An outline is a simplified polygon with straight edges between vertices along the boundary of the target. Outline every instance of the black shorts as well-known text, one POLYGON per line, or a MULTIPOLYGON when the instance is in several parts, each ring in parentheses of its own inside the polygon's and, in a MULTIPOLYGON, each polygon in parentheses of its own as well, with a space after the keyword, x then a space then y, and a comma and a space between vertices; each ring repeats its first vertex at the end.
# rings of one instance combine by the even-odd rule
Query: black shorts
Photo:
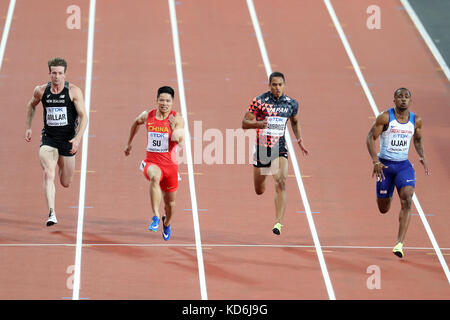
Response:
POLYGON ((271 167, 271 162, 279 157, 283 157, 288 159, 288 151, 284 143, 280 145, 278 143, 272 147, 267 147, 259 145, 255 145, 255 150, 253 162, 253 166, 258 168, 267 167, 271 167))
POLYGON ((44 145, 45 145, 58 149, 58 151, 59 155, 68 157, 75 156, 76 152, 75 154, 69 153, 72 148, 72 144, 68 141, 72 139, 70 138, 62 138, 64 139, 52 137, 45 133, 42 133, 41 139, 41 143, 40 147, 44 145))

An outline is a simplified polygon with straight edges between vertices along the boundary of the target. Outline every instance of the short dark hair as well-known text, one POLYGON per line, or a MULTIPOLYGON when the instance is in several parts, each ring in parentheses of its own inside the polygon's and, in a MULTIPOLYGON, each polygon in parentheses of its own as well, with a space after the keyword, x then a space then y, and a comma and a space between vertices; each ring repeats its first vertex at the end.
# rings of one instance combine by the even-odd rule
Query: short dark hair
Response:
POLYGON ((65 59, 58 57, 57 57, 48 61, 49 72, 51 72, 51 67, 54 66, 63 66, 64 68, 64 72, 66 72, 67 68, 67 63, 65 59))
POLYGON ((172 98, 173 99, 175 95, 174 89, 172 87, 168 86, 164 86, 159 88, 157 93, 157 97, 158 99, 160 95, 164 93, 170 94, 172 98))
POLYGON ((410 93, 409 89, 402 87, 403 88, 399 88, 395 90, 394 95, 394 99, 401 91, 406 90, 408 93, 410 97, 411 95, 411 91, 410 93))
POLYGON ((280 72, 274 71, 276 72, 272 72, 269 77, 269 84, 270 84, 273 78, 276 77, 280 77, 284 80, 282 81, 285 82, 285 78, 283 74, 280 72))

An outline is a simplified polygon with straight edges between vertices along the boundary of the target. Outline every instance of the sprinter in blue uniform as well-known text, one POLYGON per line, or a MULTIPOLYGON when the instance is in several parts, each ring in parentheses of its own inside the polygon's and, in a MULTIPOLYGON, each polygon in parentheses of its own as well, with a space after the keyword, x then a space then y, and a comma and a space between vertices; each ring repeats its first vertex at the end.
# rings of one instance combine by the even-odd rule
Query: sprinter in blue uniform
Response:
POLYGON ((415 185, 415 172, 408 158, 410 143, 412 139, 420 161, 424 167, 427 176, 429 173, 428 166, 424 151, 424 145, 422 135, 422 119, 408 110, 411 103, 411 94, 409 90, 405 88, 398 88, 394 94, 394 99, 395 107, 381 113, 376 119, 368 134, 366 142, 369 153, 373 161, 373 170, 372 177, 376 175, 377 181, 376 185, 377 201, 379 211, 384 214, 390 209, 394 188, 396 188, 400 198, 401 204, 401 208, 399 216, 399 226, 397 242, 393 250, 394 254, 402 259, 403 255, 403 244, 405 236, 410 220, 410 212, 415 185), (376 153, 375 141, 380 137, 380 153, 376 153))

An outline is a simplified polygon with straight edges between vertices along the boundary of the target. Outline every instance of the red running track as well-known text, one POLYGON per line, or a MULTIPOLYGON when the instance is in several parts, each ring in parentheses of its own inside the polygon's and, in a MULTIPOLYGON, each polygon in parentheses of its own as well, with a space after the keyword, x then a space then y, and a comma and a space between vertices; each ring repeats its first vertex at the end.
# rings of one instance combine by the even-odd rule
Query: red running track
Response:
MULTIPOLYGON (((296 154, 336 299, 444 299, 449 296, 448 282, 415 208, 406 240, 405 259, 399 260, 391 252, 396 237, 399 205, 396 195, 391 210, 386 216, 376 212, 375 183, 370 177, 371 165, 365 146, 365 137, 374 119, 372 111, 324 3, 320 1, 285 1, 277 7, 267 0, 257 0, 255 5, 272 69, 284 72, 287 77, 287 94, 299 100, 302 132, 312 155, 306 158, 296 154), (367 286, 369 266, 380 267, 382 288, 370 290, 367 286)), ((277 237, 270 232, 274 222, 273 185, 269 179, 266 193, 260 197, 254 194, 248 142, 245 148, 245 163, 236 164, 238 149, 234 145, 234 164, 208 163, 207 154, 216 146, 216 157, 226 163, 226 132, 237 133, 251 98, 267 90, 267 78, 246 2, 242 1, 177 1, 176 6, 189 125, 194 155, 194 174, 208 299, 329 299, 291 163, 287 183, 288 201, 282 236, 277 237)), ((173 85, 177 93, 175 110, 180 111, 168 2, 134 1, 132 6, 125 6, 122 1, 98 0, 96 8, 91 110, 88 149, 80 299, 201 299, 201 293, 186 163, 179 165, 182 179, 178 193, 172 240, 165 244, 161 236, 147 231, 150 214, 149 186, 137 167, 145 153, 145 136, 142 130, 135 139, 131 157, 125 157, 123 151, 131 122, 138 113, 154 106, 156 89, 163 84, 173 85)), ((14 109, 24 107, 35 85, 47 82, 46 61, 53 56, 65 56, 69 62, 68 79, 84 90, 89 1, 79 3, 83 17, 81 30, 69 30, 65 27, 67 3, 56 1, 44 4, 17 1, 1 71, 0 87, 2 103, 16 108, 6 108, 0 122, 9 135, 3 135, 0 157, 7 170, 1 170, 0 241, 0 299, 67 299, 73 297, 70 283, 74 261, 78 210, 79 171, 70 189, 57 188, 57 209, 59 224, 49 229, 44 226, 46 210, 37 155, 42 117, 39 105, 33 124, 33 141, 28 144, 23 141, 24 127, 10 120, 23 121, 24 111, 17 113, 14 109)), ((413 149, 410 154, 417 174, 417 195, 446 260, 450 244, 446 230, 449 182, 448 129, 450 120, 441 115, 450 100, 448 83, 399 1, 377 2, 382 11, 382 30, 368 30, 366 9, 374 1, 334 1, 333 5, 379 109, 391 107, 394 88, 405 86, 411 89, 414 101, 411 109, 423 118, 426 150, 432 174, 426 178, 413 149)), ((1 24, 5 21, 7 5, 2 1, 0 8, 1 24)), ((79 151, 76 164, 79 170, 81 155, 79 151)))

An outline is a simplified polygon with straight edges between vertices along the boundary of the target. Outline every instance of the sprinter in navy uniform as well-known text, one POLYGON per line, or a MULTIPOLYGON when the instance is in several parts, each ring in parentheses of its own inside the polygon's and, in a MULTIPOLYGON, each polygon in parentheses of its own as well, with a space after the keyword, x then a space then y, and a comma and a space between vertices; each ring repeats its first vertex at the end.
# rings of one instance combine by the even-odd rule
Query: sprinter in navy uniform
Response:
POLYGON ((376 175, 377 181, 376 185, 377 201, 379 211, 384 214, 390 209, 394 188, 396 188, 400 198, 401 204, 401 209, 399 215, 399 227, 396 245, 393 250, 394 254, 402 259, 403 255, 403 242, 409 225, 410 217, 410 212, 415 185, 415 172, 408 158, 409 148, 411 139, 412 139, 420 161, 424 167, 427 176, 429 173, 428 164, 424 152, 424 147, 422 135, 422 119, 417 115, 408 110, 411 103, 411 94, 409 90, 405 88, 399 88, 394 93, 394 99, 395 107, 381 113, 376 119, 368 134, 366 142, 368 150, 373 162, 373 166, 372 177, 376 175), (376 153, 375 141, 380 136, 380 153, 376 153))
POLYGON ((57 223, 55 211, 55 187, 54 180, 56 173, 56 165, 59 167, 58 175, 62 186, 68 188, 72 182, 75 170, 75 155, 80 145, 82 137, 88 122, 82 92, 77 86, 65 81, 67 64, 63 58, 54 58, 48 62, 50 79, 49 83, 37 86, 34 90, 33 96, 26 106, 26 125, 25 140, 30 143, 32 136, 32 121, 37 105, 42 101, 44 126, 42 130, 41 143, 39 151, 39 159, 44 172, 44 190, 49 213, 46 225, 50 226, 57 223))
POLYGON ((304 146, 298 119, 298 103, 296 100, 284 95, 285 83, 285 78, 283 74, 279 72, 273 72, 269 78, 269 91, 253 99, 251 104, 243 119, 242 124, 242 129, 256 129, 257 137, 255 148, 253 169, 254 177, 254 185, 256 194, 260 195, 264 193, 265 189, 265 183, 267 175, 273 175, 275 184, 276 195, 275 196, 275 210, 276 222, 272 230, 277 235, 281 234, 282 221, 286 205, 286 195, 285 182, 288 171, 288 152, 285 139, 285 130, 289 119, 297 142, 303 155, 308 155, 308 151, 304 146))

